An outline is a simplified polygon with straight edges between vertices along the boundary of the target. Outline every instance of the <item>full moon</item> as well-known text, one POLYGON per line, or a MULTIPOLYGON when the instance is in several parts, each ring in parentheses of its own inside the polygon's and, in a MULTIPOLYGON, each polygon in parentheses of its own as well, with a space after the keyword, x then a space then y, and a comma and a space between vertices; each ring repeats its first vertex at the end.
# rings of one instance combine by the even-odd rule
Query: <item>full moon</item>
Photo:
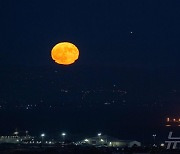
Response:
POLYGON ((53 48, 51 52, 51 56, 54 61, 59 64, 65 65, 69 65, 72 64, 78 59, 79 55, 79 51, 77 47, 73 44, 69 42, 63 42, 56 44, 53 48))

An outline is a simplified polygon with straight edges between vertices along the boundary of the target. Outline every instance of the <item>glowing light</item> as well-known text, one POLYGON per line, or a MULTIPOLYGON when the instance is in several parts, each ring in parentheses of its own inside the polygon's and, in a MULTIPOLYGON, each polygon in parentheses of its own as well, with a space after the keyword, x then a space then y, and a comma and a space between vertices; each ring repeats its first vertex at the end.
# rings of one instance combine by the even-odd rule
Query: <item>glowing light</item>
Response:
POLYGON ((72 64, 73 63, 78 59, 79 55, 79 51, 77 47, 73 44, 68 42, 61 42, 63 43, 58 43, 58 44, 54 46, 51 52, 51 56, 54 61, 59 64, 66 65, 72 64))
POLYGON ((62 133, 62 136, 65 136, 66 134, 67 133, 62 133))
POLYGON ((166 127, 170 127, 172 125, 166 125, 166 127))
POLYGON ((170 118, 167 118, 167 122, 171 121, 170 120, 170 118))
POLYGON ((102 134, 100 133, 98 133, 99 138, 102 134))
POLYGON ((86 142, 89 142, 89 140, 87 139, 83 140, 86 142))
POLYGON ((163 147, 166 145, 163 143, 162 142, 160 146, 163 147))

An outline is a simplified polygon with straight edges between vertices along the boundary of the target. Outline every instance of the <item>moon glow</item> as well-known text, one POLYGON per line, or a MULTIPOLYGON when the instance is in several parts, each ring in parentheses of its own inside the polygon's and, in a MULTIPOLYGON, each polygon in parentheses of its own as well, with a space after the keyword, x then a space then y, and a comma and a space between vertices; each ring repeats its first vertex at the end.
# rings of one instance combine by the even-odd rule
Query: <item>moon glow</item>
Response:
POLYGON ((78 59, 79 55, 79 51, 77 47, 73 44, 68 42, 62 42, 57 44, 56 44, 53 48, 51 52, 51 56, 54 61, 59 64, 66 65, 72 64, 78 59))

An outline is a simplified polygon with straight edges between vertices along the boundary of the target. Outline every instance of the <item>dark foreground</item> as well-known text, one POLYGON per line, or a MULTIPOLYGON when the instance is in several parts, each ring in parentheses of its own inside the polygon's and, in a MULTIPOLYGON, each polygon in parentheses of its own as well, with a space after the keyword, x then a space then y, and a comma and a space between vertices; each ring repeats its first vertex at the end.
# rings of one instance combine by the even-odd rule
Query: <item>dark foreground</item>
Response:
POLYGON ((58 145, 54 146, 48 146, 44 147, 35 145, 34 146, 24 145, 9 145, 5 144, 7 145, 0 145, 0 154, 142 154, 158 153, 171 154, 171 153, 178 154, 180 153, 180 150, 167 150, 164 148, 152 148, 148 147, 144 148, 143 147, 125 148, 115 148, 99 147, 81 146, 70 145, 62 146, 58 145))

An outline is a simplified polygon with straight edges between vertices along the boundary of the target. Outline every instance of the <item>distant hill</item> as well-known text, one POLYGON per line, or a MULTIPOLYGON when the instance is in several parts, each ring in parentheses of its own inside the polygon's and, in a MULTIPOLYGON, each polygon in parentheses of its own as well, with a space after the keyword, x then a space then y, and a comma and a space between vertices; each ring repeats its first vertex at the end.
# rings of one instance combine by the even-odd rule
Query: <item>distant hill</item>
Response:
MULTIPOLYGON (((48 105, 54 102, 59 103, 62 98, 62 102, 64 96, 62 96, 63 90, 68 90, 68 92, 72 92, 69 98, 69 102, 74 101, 80 102, 80 98, 74 99, 74 95, 78 95, 77 93, 88 90, 113 90, 114 87, 117 90, 122 90, 127 91, 126 101, 128 105, 147 104, 151 104, 157 103, 157 105, 167 104, 171 101, 172 104, 176 104, 179 103, 180 79, 179 81, 180 72, 173 70, 148 70, 127 68, 95 67, 90 67, 86 66, 80 67, 64 67, 60 66, 52 67, 25 67, 14 66, 12 67, 1 67, 0 69, 1 73, 0 78, 0 100, 1 100, 17 104, 20 103, 37 103, 46 102, 48 105), (71 101, 71 97, 73 98, 71 101)), ((76 97, 83 97, 80 95, 76 97)), ((106 102, 102 102, 103 104, 106 102)))
POLYGON ((0 66, 0 120, 4 125, 0 128, 0 133, 14 130, 16 127, 25 130, 28 128, 33 132, 42 131, 42 128, 54 132, 68 129, 76 134, 89 134, 101 130, 108 133, 107 134, 116 136, 125 140, 126 135, 137 137, 142 136, 142 130, 145 134, 151 133, 154 129, 164 126, 163 122, 168 115, 179 116, 180 98, 180 82, 179 78, 180 72, 176 70, 158 69, 160 70, 150 70, 130 68, 99 67, 93 66, 92 67, 86 66, 79 67, 79 66, 64 67, 60 66, 47 67, 7 66, 0 66))

